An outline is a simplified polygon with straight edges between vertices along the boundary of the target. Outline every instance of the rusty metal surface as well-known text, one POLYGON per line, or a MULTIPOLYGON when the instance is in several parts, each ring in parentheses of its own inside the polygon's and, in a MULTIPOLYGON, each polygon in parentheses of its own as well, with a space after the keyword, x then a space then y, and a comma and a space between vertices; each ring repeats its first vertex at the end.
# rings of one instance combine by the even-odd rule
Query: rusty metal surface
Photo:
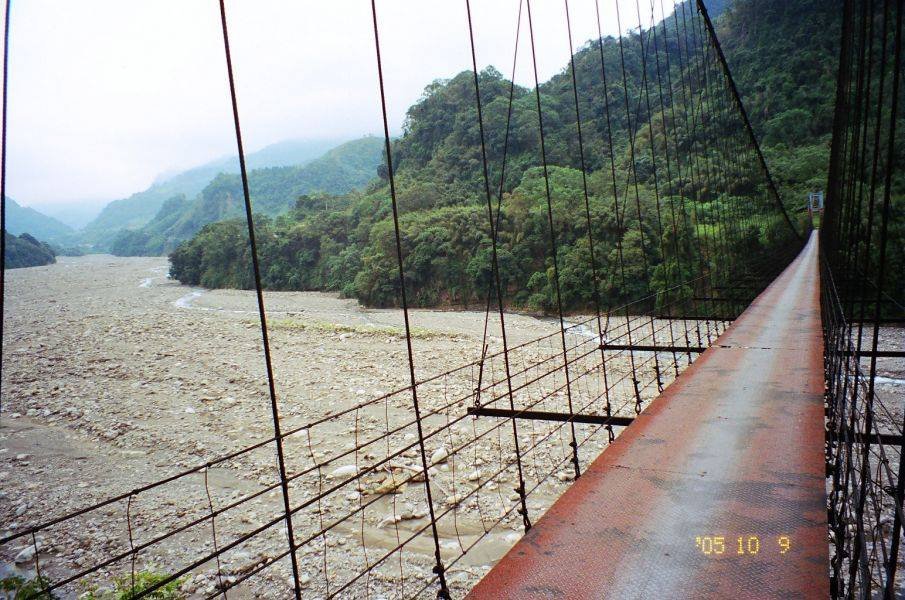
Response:
POLYGON ((829 596, 823 416, 823 353, 819 309, 819 279, 816 233, 796 260, 784 272, 703 355, 636 419, 470 593, 469 598, 825 598, 829 596), (724 536, 722 554, 714 544, 714 536, 724 536))

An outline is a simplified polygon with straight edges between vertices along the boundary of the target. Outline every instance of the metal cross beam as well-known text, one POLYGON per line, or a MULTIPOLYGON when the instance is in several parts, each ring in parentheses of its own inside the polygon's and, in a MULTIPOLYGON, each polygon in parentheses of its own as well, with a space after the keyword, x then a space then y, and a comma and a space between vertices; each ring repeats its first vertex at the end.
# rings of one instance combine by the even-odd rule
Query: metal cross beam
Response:
POLYGON ((600 344, 600 350, 619 350, 642 351, 668 352, 685 353, 703 353, 707 348, 694 346, 689 347, 683 346, 659 345, 622 344, 621 344, 600 344))
POLYGON ((604 415, 574 414, 555 412, 504 409, 481 407, 468 407, 467 414, 474 416, 485 416, 550 421, 568 422, 618 426, 624 427, 629 425, 634 421, 633 417, 608 416, 604 415))

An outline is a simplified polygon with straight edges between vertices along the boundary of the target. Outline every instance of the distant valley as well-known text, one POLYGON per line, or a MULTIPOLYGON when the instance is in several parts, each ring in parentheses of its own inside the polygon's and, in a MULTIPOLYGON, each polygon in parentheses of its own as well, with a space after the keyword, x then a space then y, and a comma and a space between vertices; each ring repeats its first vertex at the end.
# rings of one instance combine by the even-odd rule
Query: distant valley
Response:
MULTIPOLYGON (((206 224, 240 215, 244 210, 237 157, 233 156, 219 159, 174 175, 161 177, 145 190, 109 203, 97 214, 97 208, 87 206, 82 210, 56 211, 66 220, 83 227, 78 229, 31 207, 21 205, 7 197, 7 233, 17 236, 25 233, 53 247, 56 253, 109 252, 128 256, 165 254, 196 233, 206 224)), ((342 143, 338 140, 293 140, 276 143, 246 156, 254 210, 272 217, 293 206, 298 196, 317 193, 340 194, 362 187, 375 177, 382 158, 383 141, 372 136, 342 143)))

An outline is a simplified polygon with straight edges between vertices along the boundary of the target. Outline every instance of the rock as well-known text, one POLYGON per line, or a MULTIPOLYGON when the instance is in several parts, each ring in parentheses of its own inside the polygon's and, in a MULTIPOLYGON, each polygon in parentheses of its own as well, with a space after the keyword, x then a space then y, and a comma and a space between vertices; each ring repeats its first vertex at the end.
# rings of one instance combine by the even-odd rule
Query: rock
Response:
POLYGON ((467 481, 473 482, 478 480, 482 477, 482 473, 481 470, 476 470, 469 473, 466 477, 467 481))
POLYGON ((30 456, 31 455, 23 453, 21 454, 17 454, 15 458, 15 460, 19 461, 23 461, 27 460, 30 456))
POLYGON ((467 496, 467 492, 460 492, 453 495, 448 496, 444 501, 447 506, 455 506, 462 502, 467 496))
POLYGON ((449 452, 443 445, 431 454, 430 463, 433 465, 440 463, 445 462, 449 456, 449 452))
POLYGON ((401 514, 389 514, 382 519, 378 523, 376 527, 380 529, 393 524, 397 523, 403 519, 401 514))
POLYGON ((35 555, 35 550, 34 546, 28 546, 24 548, 15 556, 14 561, 17 564, 21 564, 29 562, 33 560, 35 555))
POLYGON ((574 478, 574 474, 564 471, 557 473, 556 477, 559 481, 564 482, 570 481, 574 478))
POLYGON ((372 494, 383 495, 394 493, 402 493, 405 489, 406 485, 405 478, 391 474, 380 484, 368 491, 372 494))
POLYGON ((357 469, 355 465, 347 465, 341 466, 332 471, 329 475, 330 478, 334 478, 351 476, 357 474, 357 469))

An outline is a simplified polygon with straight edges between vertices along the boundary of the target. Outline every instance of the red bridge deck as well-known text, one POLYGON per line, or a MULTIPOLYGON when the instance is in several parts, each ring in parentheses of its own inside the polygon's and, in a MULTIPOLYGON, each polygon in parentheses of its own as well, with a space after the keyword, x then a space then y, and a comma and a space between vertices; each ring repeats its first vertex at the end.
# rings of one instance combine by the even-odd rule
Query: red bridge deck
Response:
POLYGON ((826 598, 829 594, 823 414, 823 346, 820 323, 817 241, 815 233, 797 259, 766 289, 723 336, 637 418, 470 593, 469 598, 826 598))

